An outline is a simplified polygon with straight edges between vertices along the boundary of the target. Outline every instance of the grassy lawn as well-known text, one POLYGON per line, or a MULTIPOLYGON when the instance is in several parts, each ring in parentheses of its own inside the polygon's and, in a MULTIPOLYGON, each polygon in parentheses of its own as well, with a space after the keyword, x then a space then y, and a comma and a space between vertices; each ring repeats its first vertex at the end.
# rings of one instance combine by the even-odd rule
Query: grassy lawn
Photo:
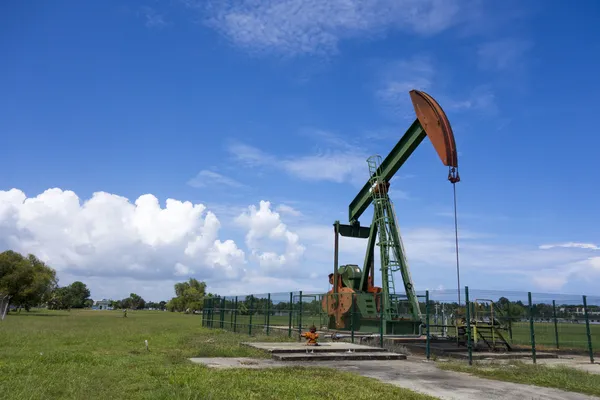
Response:
POLYGON ((560 389, 568 391, 600 396, 600 375, 562 366, 549 366, 528 364, 521 362, 515 361, 507 364, 474 363, 472 367, 460 362, 441 362, 437 364, 440 369, 469 373, 481 377, 492 379, 512 382, 560 389))
POLYGON ((224 356, 267 357, 264 353, 238 345, 240 341, 257 340, 286 340, 284 336, 255 337, 212 329, 201 328, 201 316, 161 312, 129 312, 127 318, 122 318, 122 313, 113 311, 72 311, 68 312, 34 312, 8 315, 0 324, 0 392, 3 398, 18 399, 291 399, 346 399, 349 395, 357 399, 389 398, 406 399, 429 399, 433 398, 356 375, 318 368, 286 368, 262 370, 239 369, 231 370, 217 370, 190 363, 188 357, 224 356), (145 350, 144 340, 149 340, 150 351, 145 350))

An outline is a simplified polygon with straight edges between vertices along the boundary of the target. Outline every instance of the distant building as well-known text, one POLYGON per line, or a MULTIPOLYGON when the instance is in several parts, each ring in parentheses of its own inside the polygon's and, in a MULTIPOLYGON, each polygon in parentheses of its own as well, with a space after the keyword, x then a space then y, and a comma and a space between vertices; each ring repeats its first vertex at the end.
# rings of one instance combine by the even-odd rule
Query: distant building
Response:
POLYGON ((111 300, 103 299, 95 302, 93 309, 100 310, 110 310, 114 309, 111 307, 111 300))

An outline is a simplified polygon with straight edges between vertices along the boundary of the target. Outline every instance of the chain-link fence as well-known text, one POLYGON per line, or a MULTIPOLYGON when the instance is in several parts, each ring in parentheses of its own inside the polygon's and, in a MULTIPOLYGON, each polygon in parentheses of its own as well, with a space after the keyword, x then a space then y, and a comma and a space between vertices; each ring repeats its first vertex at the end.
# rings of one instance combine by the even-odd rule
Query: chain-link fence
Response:
POLYGON ((499 351, 529 351, 535 362, 537 352, 564 352, 587 355, 592 363, 600 357, 600 297, 466 289, 458 290, 437 290, 418 292, 419 310, 413 310, 404 295, 391 295, 382 308, 382 293, 340 293, 336 294, 296 292, 257 294, 206 298, 202 314, 203 327, 224 329, 245 334, 285 335, 289 338, 300 338, 301 333, 312 327, 354 340, 363 336, 380 337, 379 343, 383 345, 384 337, 411 336, 426 337, 428 357, 430 341, 448 340, 464 345, 469 354, 476 350, 499 351))

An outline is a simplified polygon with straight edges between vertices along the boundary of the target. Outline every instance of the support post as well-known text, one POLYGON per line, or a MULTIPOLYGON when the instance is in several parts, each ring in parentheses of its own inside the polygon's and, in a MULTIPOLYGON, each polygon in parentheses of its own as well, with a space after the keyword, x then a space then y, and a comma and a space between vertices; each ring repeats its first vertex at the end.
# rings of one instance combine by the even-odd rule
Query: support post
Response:
POLYGON ((426 320, 425 318, 426 324, 426 357, 428 361, 430 358, 430 316, 429 295, 429 291, 427 290, 425 295, 426 307, 426 320))
POLYGON ((209 302, 208 317, 207 321, 209 329, 210 328, 212 328, 212 323, 213 307, 214 299, 210 297, 209 302))
POLYGON ((534 365, 536 362, 536 355, 535 334, 534 323, 533 312, 533 308, 532 297, 531 292, 528 292, 529 313, 530 321, 530 328, 531 342, 532 358, 534 365))
POLYGON ((301 339, 302 327, 302 315, 303 311, 302 302, 302 291, 299 291, 299 305, 298 324, 298 328, 299 340, 301 339))
POLYGON ((355 344, 355 315, 356 293, 352 293, 352 297, 351 316, 351 342, 355 344))
POLYGON ((271 295, 272 294, 268 293, 266 311, 267 314, 266 319, 266 333, 268 337, 270 330, 270 314, 271 310, 270 309, 271 299, 271 295))
POLYGON ((384 348, 383 336, 384 338, 384 310, 383 297, 383 293, 379 293, 380 299, 380 347, 384 348))
POLYGON ((238 296, 236 296, 235 299, 234 308, 233 312, 234 318, 233 332, 235 333, 237 330, 237 320, 238 302, 238 296))
POLYGON ((337 301, 337 292, 338 294, 337 287, 338 278, 339 248, 339 221, 334 222, 334 271, 333 287, 334 301, 337 301))
POLYGON ((592 339, 590 327, 589 320, 587 305, 587 297, 585 294, 583 297, 584 314, 585 316, 586 326, 587 338, 588 342, 588 346, 590 361, 593 365, 594 361, 594 356, 593 352, 592 339))
POLYGON ((208 314, 207 319, 207 326, 208 328, 212 328, 212 323, 213 305, 213 300, 211 297, 209 300, 208 314))
POLYGON ((249 318, 248 333, 250 337, 252 334, 252 322, 253 312, 254 314, 253 308, 254 304, 253 303, 254 298, 252 295, 250 298, 249 314, 249 318))
POLYGON ((220 328, 223 329, 224 329, 225 310, 224 311, 226 297, 222 297, 221 299, 220 306, 220 328))
POLYGON ((292 329, 293 309, 293 292, 290 292, 289 303, 289 320, 288 333, 288 337, 291 338, 292 334, 292 329))
POLYGON ((559 340, 558 325, 556 309, 556 303, 554 299, 553 302, 553 317, 554 327, 555 339, 556 349, 559 349, 559 340))
POLYGON ((232 329, 233 325, 234 316, 233 309, 234 300, 232 297, 230 305, 233 307, 227 310, 230 312, 229 329, 232 329))
POLYGON ((468 358, 468 362, 471 366, 473 362, 472 353, 471 328, 471 321, 470 308, 469 293, 468 286, 465 286, 465 293, 466 315, 466 328, 467 340, 468 358))

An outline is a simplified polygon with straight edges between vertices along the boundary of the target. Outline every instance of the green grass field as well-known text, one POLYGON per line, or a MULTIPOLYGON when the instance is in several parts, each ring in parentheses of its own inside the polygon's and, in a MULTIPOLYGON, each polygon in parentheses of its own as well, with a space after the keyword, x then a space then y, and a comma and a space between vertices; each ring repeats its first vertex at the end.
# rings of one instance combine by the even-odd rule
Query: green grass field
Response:
POLYGON ((38 312, 10 314, 0 324, 0 397, 13 400, 24 399, 292 399, 347 399, 349 395, 357 399, 391 398, 404 399, 429 399, 433 398, 356 375, 319 368, 295 368, 291 367, 263 370, 240 369, 230 370, 215 370, 189 362, 189 357, 216 356, 237 356, 268 357, 263 353, 239 345, 239 341, 258 340, 286 340, 285 336, 256 337, 201 327, 201 316, 149 311, 129 312, 126 319, 117 311, 73 311, 69 312, 38 312), (149 340, 150 351, 145 350, 144 340, 149 340))

